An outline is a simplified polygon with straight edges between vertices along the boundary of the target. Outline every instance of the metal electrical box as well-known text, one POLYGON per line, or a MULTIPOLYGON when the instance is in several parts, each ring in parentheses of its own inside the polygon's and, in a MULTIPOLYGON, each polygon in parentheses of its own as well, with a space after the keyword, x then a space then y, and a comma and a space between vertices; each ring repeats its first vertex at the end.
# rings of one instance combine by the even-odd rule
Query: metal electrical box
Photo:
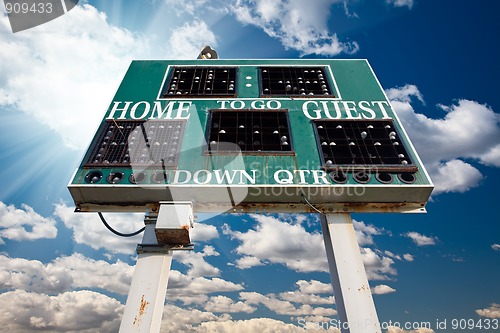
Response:
POLYGON ((196 212, 229 209, 233 211, 310 211, 304 203, 304 197, 319 208, 329 211, 371 211, 422 212, 433 188, 432 183, 412 144, 372 70, 367 60, 165 60, 161 61, 133 61, 103 118, 100 126, 82 162, 68 186, 77 208, 83 211, 142 211, 146 205, 166 201, 191 201, 196 212))

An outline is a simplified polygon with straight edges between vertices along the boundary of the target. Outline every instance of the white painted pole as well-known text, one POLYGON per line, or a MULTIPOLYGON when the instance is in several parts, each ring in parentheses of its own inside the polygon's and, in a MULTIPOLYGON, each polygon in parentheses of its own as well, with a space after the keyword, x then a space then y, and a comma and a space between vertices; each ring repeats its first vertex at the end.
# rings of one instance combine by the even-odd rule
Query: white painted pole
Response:
MULTIPOLYGON (((157 252, 151 252, 139 253, 134 272, 133 277, 119 331, 121 333, 158 333, 160 330, 172 258, 172 251, 164 252, 159 251, 157 252)), ((146 224, 146 228, 143 239, 143 245, 157 245, 155 233, 155 225, 156 219, 146 224)))
POLYGON ((357 240, 354 230, 351 218, 349 213, 336 213, 334 214, 321 214, 321 224, 335 299, 339 320, 342 323, 340 328, 342 333, 380 333, 381 331, 379 322, 357 240))

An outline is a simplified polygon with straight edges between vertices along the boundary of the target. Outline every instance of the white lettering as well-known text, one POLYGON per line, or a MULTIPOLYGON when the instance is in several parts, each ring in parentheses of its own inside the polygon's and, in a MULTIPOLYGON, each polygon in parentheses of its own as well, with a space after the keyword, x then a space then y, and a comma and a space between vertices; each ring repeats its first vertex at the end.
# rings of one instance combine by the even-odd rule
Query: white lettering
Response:
POLYGON ((221 176, 221 172, 222 170, 218 169, 220 170, 214 170, 216 180, 218 184, 231 184, 235 181, 234 180, 237 170, 232 170, 232 177, 229 173, 229 170, 224 170, 224 171, 221 176))
POLYGON ((294 170, 294 172, 299 173, 299 177, 300 179, 299 184, 307 184, 306 180, 305 179, 305 173, 310 174, 310 171, 308 170, 294 170))
POLYGON ((313 175, 314 179, 314 184, 326 184, 330 184, 327 179, 326 176, 328 175, 322 170, 312 170, 313 175), (320 178, 323 182, 322 183, 320 182, 320 178))
POLYGON ((230 104, 232 109, 243 109, 245 106, 245 102, 240 100, 234 100, 236 101, 231 101, 230 104), (236 103, 239 103, 239 106, 236 106, 236 103))
POLYGON ((320 119, 321 117, 321 110, 318 109, 318 103, 315 101, 306 101, 302 106, 302 110, 305 116, 310 119, 313 120, 320 119), (313 104, 315 108, 315 109, 311 111, 315 113, 315 116, 312 116, 309 112, 309 108, 308 108, 310 104, 313 104))
POLYGON ((331 102, 334 106, 335 110, 335 116, 333 116, 331 115, 328 107, 327 102, 322 103, 323 105, 326 117, 330 119, 337 119, 341 118, 341 114, 342 112, 340 108, 339 103, 338 101, 333 101, 331 102))
POLYGON ((176 102, 174 101, 170 101, 163 109, 160 101, 155 101, 154 104, 151 116, 150 115, 149 119, 162 119, 163 116, 166 113, 165 117, 163 119, 168 119, 172 119, 172 114, 173 108, 176 102), (156 116, 155 118, 155 111, 157 115, 156 116))
POLYGON ((175 118, 176 119, 189 119, 190 116, 189 109, 191 107, 192 103, 191 101, 181 101, 183 102, 179 102, 179 106, 177 110, 177 114, 175 118), (183 116, 182 112, 187 112, 187 114, 183 116), (187 104, 186 105, 186 106, 183 105, 187 104))
POLYGON ((279 170, 274 173, 274 180, 279 184, 293 184, 293 173, 287 170, 279 170), (280 174, 282 173, 286 174, 285 178, 281 178, 280 174))
POLYGON ((265 104, 263 100, 255 100, 251 102, 251 108, 254 109, 263 109, 265 108, 265 104), (258 103, 259 105, 256 104, 258 103))
POLYGON ((126 115, 127 112, 129 107, 132 103, 131 101, 127 101, 126 103, 125 101, 125 106, 122 108, 118 108, 118 106, 123 102, 114 102, 113 105, 112 109, 107 119, 115 119, 115 113, 118 111, 121 111, 121 114, 119 118, 116 118, 117 119, 126 119, 125 115, 126 115))
POLYGON ((370 105, 368 101, 360 101, 358 104, 359 108, 363 111, 364 111, 363 116, 364 119, 374 119, 376 116, 375 112, 370 108, 368 106, 370 105), (367 112, 368 114, 368 115, 366 114, 367 112))
POLYGON ((205 184, 210 183, 210 182, 212 178, 212 173, 208 170, 201 169, 201 170, 196 171, 193 176, 193 181, 197 184, 205 184), (201 177, 201 179, 205 178, 205 180, 200 180, 201 177), (205 173, 205 175, 200 175, 203 173, 205 173))
POLYGON ((383 115, 383 118, 390 118, 384 106, 384 104, 388 106, 389 106, 389 103, 385 101, 374 101, 370 104, 375 105, 376 103, 379 107, 383 115))
POLYGON ((146 101, 139 101, 141 102, 137 102, 132 108, 130 112, 130 116, 131 118, 136 120, 145 118, 148 113, 149 113, 150 109, 150 104, 146 101), (145 106, 142 115, 139 117, 137 117, 135 113, 137 110, 137 108, 142 104, 146 105, 145 106))
POLYGON ((352 119, 361 119, 361 117, 358 113, 356 107, 356 103, 352 101, 343 101, 342 103, 346 112, 347 116, 347 118, 352 119))
POLYGON ((239 184, 246 184, 249 182, 252 184, 256 184, 256 174, 257 170, 251 170, 252 174, 253 175, 248 174, 245 170, 241 170, 240 175, 240 180, 239 184), (243 177, 247 178, 246 179, 246 181, 243 181, 243 177))
POLYGON ((281 108, 281 102, 274 100, 271 100, 267 101, 266 105, 268 109, 277 109, 281 108), (275 103, 276 104, 274 108, 272 105, 272 103, 275 103))
POLYGON ((173 183, 176 184, 184 184, 188 183, 191 179, 192 176, 190 172, 185 170, 176 170, 174 174, 174 178, 173 183), (185 179, 182 181, 178 180, 180 179, 181 172, 185 174, 185 179))
POLYGON ((221 100, 223 101, 218 100, 217 103, 220 104, 221 104, 220 109, 225 109, 227 108, 226 103, 228 103, 228 101, 226 100, 221 100))

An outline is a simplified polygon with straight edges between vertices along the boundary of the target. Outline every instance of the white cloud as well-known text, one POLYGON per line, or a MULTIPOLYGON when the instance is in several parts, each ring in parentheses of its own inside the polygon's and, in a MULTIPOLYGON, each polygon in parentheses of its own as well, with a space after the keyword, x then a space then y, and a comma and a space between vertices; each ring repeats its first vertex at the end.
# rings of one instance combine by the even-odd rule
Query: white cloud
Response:
POLYGON ((417 232, 409 232, 405 234, 405 236, 412 239, 417 246, 434 245, 436 244, 436 238, 423 235, 417 232))
POLYGON ((209 28, 205 22, 200 20, 196 20, 185 24, 172 30, 168 43, 169 56, 173 59, 195 59, 200 52, 203 46, 208 45, 215 47, 218 45, 214 33, 209 28))
POLYGON ((500 251, 500 244, 495 244, 497 243, 491 245, 491 247, 492 249, 496 251, 500 251))
MULTIPOLYGON (((113 253, 135 254, 136 245, 141 242, 142 234, 132 237, 125 238, 117 236, 107 230, 96 213, 74 213, 74 207, 69 207, 64 204, 56 204, 55 208, 54 215, 60 218, 68 228, 73 230, 73 238, 77 243, 87 245, 97 250, 104 249, 113 253)), ((106 220, 114 229, 123 233, 130 233, 136 231, 144 226, 144 214, 137 213, 131 214, 104 214, 106 220)))
POLYGON ((317 295, 304 293, 299 291, 289 291, 285 292, 279 294, 281 299, 289 302, 305 304, 313 305, 326 304, 336 304, 333 296, 324 297, 317 295))
MULTIPOLYGON (((154 40, 155 36, 144 36, 113 25, 108 22, 106 14, 87 4, 73 8, 68 14, 57 19, 29 30, 14 34, 11 33, 7 16, 0 16, 0 62, 0 106, 24 112, 28 117, 34 117, 58 133, 69 148, 84 149, 90 141, 94 130, 98 125, 131 61, 135 59, 168 58, 195 59, 204 44, 216 45, 216 37, 204 21, 198 20, 171 29, 167 43, 162 44, 154 40)), ((193 6, 203 4, 203 0, 192 0, 193 6)))
POLYGON ((182 14, 182 13, 186 12, 192 15, 194 15, 196 11, 200 9, 200 7, 206 7, 208 4, 208 0, 164 0, 166 5, 171 9, 174 9, 178 15, 182 14))
POLYGON ((395 292, 396 290, 389 286, 382 284, 380 285, 378 285, 372 288, 372 293, 376 295, 381 295, 395 292))
POLYGON ((436 186, 435 189, 434 194, 442 192, 457 192, 462 193, 467 191, 474 187, 478 186, 484 177, 477 169, 470 164, 457 159, 442 163, 440 163, 431 169, 432 175, 432 179, 436 186))
POLYGON ((241 269, 246 269, 258 266, 265 265, 257 257, 253 256, 244 256, 240 258, 236 261, 236 263, 237 267, 241 269))
POLYGON ((230 314, 222 314, 216 315, 210 312, 202 311, 195 309, 191 309, 181 308, 171 304, 167 304, 164 309, 163 314, 161 327, 163 332, 174 333, 180 332, 187 333, 204 332, 204 331, 199 324, 203 324, 208 323, 217 325, 217 323, 227 321, 231 319, 230 314))
POLYGON ((422 95, 417 86, 409 84, 402 87, 400 87, 387 89, 386 92, 387 96, 390 100, 395 101, 410 103, 412 99, 412 97, 416 97, 420 102, 424 103, 423 95, 422 95))
MULTIPOLYGON (((256 227, 245 232, 233 231, 226 224, 222 231, 241 242, 236 249, 237 253, 244 256, 236 262, 239 268, 250 268, 254 264, 264 265, 269 264, 281 264, 298 272, 310 272, 317 271, 328 272, 326 253, 322 235, 316 232, 308 233, 299 222, 305 222, 301 220, 293 222, 283 222, 272 216, 254 214, 249 216, 258 222, 256 227)), ((388 279, 388 275, 396 274, 395 270, 391 265, 395 263, 391 258, 377 255, 374 251, 368 248, 360 248, 369 279, 388 279)), ((368 243, 371 235, 378 234, 381 230, 361 222, 358 225, 358 239, 368 243)))
POLYGON ((79 291, 67 292, 54 296, 36 293, 32 293, 21 290, 16 290, 0 294, 0 307, 5 310, 0 312, 0 321, 2 325, 2 330, 14 333, 23 333, 31 331, 89 333, 94 332, 109 333, 117 331, 120 323, 123 306, 116 300, 107 296, 91 291, 79 291))
POLYGON ((414 0, 386 0, 386 3, 391 4, 395 7, 407 7, 410 9, 412 8, 414 4, 414 0))
POLYGON ((32 207, 24 204, 19 209, 12 205, 7 206, 6 204, 0 201, 0 244, 4 243, 3 238, 19 241, 42 239, 43 238, 55 238, 57 235, 56 221, 52 218, 45 218, 35 212, 32 207))
POLYGON ((198 332, 203 333, 223 333, 246 332, 273 333, 277 332, 284 333, 301 333, 330 332, 332 331, 318 330, 311 330, 300 327, 277 320, 269 318, 255 318, 247 320, 242 320, 234 321, 232 320, 220 322, 205 322, 200 325, 198 332))
POLYGON ((97 11, 94 7, 86 4, 74 8, 67 14, 57 19, 29 30, 14 34, 10 32, 7 15, 0 16, 0 62, 2 66, 0 73, 0 105, 10 105, 32 117, 36 118, 59 133, 68 146, 80 149, 86 147, 95 129, 127 68, 132 59, 139 58, 148 52, 147 42, 128 31, 109 24, 105 14, 97 11))
POLYGON ((273 294, 265 295, 255 292, 240 292, 240 297, 246 304, 255 305, 262 304, 270 310, 280 315, 299 316, 306 316, 310 315, 321 316, 334 316, 337 312, 333 308, 313 307, 308 304, 305 304, 297 308, 289 301, 280 299, 273 294))
POLYGON ((410 254, 404 254, 403 257, 406 261, 413 262, 414 260, 414 256, 410 254))
POLYGON ((217 277, 211 278, 211 279, 203 277, 195 277, 183 274, 175 270, 172 270, 169 277, 167 293, 167 299, 172 299, 187 300, 187 303, 202 301, 207 300, 204 297, 200 298, 194 296, 205 295, 212 293, 218 293, 239 291, 244 289, 243 285, 227 281, 217 277))
POLYGON ((492 110, 489 106, 473 101, 462 99, 450 106, 438 105, 446 114, 443 118, 434 119, 417 112, 410 103, 413 97, 423 102, 423 96, 415 85, 407 85, 403 87, 390 89, 386 91, 394 108, 401 120, 428 170, 435 185, 434 194, 445 192, 464 192, 478 185, 483 178, 482 174, 474 167, 462 159, 474 159, 483 164, 498 167, 500 166, 500 116, 492 110))
POLYGON ((280 293, 279 297, 283 300, 295 303, 308 304, 312 304, 316 305, 321 304, 335 304, 334 296, 328 296, 324 297, 317 294, 332 294, 333 290, 331 284, 327 284, 316 280, 304 281, 306 280, 300 280, 295 283, 299 288, 299 290, 284 292, 280 293))
POLYGON ((339 0, 332 0, 317 2, 312 7, 309 2, 300 0, 280 1, 276 1, 258 0, 254 1, 246 0, 236 0, 232 10, 238 20, 245 24, 250 24, 260 28, 271 37, 279 39, 282 44, 286 49, 291 48, 299 51, 302 55, 313 54, 332 56, 343 52, 350 54, 357 52, 359 48, 357 42, 341 42, 336 34, 328 32, 327 23, 332 5, 342 2, 339 0))
POLYGON ((190 236, 193 242, 202 242, 210 240, 219 237, 219 235, 216 227, 212 225, 201 223, 194 223, 193 227, 190 231, 190 236))
POLYGON ((332 286, 330 283, 325 283, 315 280, 306 281, 304 280, 300 280, 296 282, 296 284, 301 292, 309 294, 333 293, 332 286))
POLYGON ((368 279, 371 280, 388 280, 391 278, 390 275, 397 275, 396 269, 392 265, 394 264, 394 260, 388 257, 383 256, 379 256, 376 252, 369 248, 360 248, 362 256, 368 279))
POLYGON ((325 253, 322 234, 316 233, 309 233, 299 224, 292 224, 281 222, 277 218, 270 216, 256 214, 250 216, 258 222, 257 228, 242 232, 232 231, 226 226, 225 232, 230 234, 234 238, 242 242, 236 249, 237 253, 243 256, 253 257, 259 259, 246 259, 240 263, 244 264, 241 268, 249 268, 252 263, 258 264, 263 263, 279 263, 299 272, 327 271, 326 253, 325 253))
POLYGON ((66 256, 57 258, 51 262, 46 264, 36 260, 30 260, 22 258, 10 258, 0 254, 0 289, 23 289, 36 292, 52 294, 66 291, 77 288, 98 288, 121 294, 127 294, 129 289, 130 284, 133 271, 133 267, 123 262, 119 261, 111 264, 105 261, 88 258, 78 253, 74 253, 70 256, 66 256))
POLYGON ((211 256, 217 256, 220 254, 215 251, 213 247, 209 246, 205 246, 202 252, 190 251, 178 251, 174 254, 174 258, 185 265, 189 267, 188 275, 193 277, 210 276, 220 276, 220 269, 217 268, 205 261, 204 257, 211 256))
POLYGON ((401 257, 400 256, 393 253, 391 251, 385 250, 383 253, 387 256, 394 259, 401 260, 401 257))
POLYGON ((231 298, 224 296, 215 296, 210 298, 210 300, 203 306, 206 311, 222 313, 234 313, 238 312, 251 313, 255 311, 257 307, 253 307, 240 301, 235 303, 231 298))
POLYGON ((371 225, 366 225, 364 222, 360 221, 353 220, 353 224, 358 243, 361 246, 370 245, 374 244, 373 237, 375 235, 379 235, 382 233, 383 229, 376 228, 375 226, 371 225))
POLYGON ((500 304, 498 304, 494 303, 490 305, 490 307, 483 309, 479 309, 475 311, 479 316, 484 317, 495 319, 496 319, 500 318, 500 304))

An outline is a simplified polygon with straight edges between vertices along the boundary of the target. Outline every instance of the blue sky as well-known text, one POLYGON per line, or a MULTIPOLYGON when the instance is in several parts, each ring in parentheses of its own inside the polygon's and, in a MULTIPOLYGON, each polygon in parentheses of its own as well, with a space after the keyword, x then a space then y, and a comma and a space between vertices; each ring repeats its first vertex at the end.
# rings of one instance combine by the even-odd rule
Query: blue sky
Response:
MULTIPOLYGON (((123 240, 106 231, 95 214, 76 214, 66 187, 132 59, 194 59, 203 45, 211 44, 223 58, 364 58, 368 59, 423 160, 436 186, 427 214, 354 214, 353 218, 380 321, 406 323, 431 322, 431 328, 389 328, 389 332, 451 332, 452 319, 495 320, 500 319, 500 227, 496 207, 500 160, 500 101, 498 94, 500 47, 498 41, 500 3, 492 0, 466 1, 382 0, 325 1, 203 0, 84 1, 66 15, 41 26, 12 35, 5 12, 0 18, 0 165, 0 309, 0 332, 115 332, 118 328, 134 266, 136 238, 123 240), (435 322, 447 319, 448 330, 438 329, 435 322)), ((196 251, 175 255, 161 332, 278 332, 322 332, 314 323, 329 322, 336 314, 317 217, 310 215, 224 215, 195 226, 196 251), (303 241, 290 243, 291 235, 303 241)), ((142 226, 142 214, 108 216, 109 222, 122 232, 133 231, 142 226)))

